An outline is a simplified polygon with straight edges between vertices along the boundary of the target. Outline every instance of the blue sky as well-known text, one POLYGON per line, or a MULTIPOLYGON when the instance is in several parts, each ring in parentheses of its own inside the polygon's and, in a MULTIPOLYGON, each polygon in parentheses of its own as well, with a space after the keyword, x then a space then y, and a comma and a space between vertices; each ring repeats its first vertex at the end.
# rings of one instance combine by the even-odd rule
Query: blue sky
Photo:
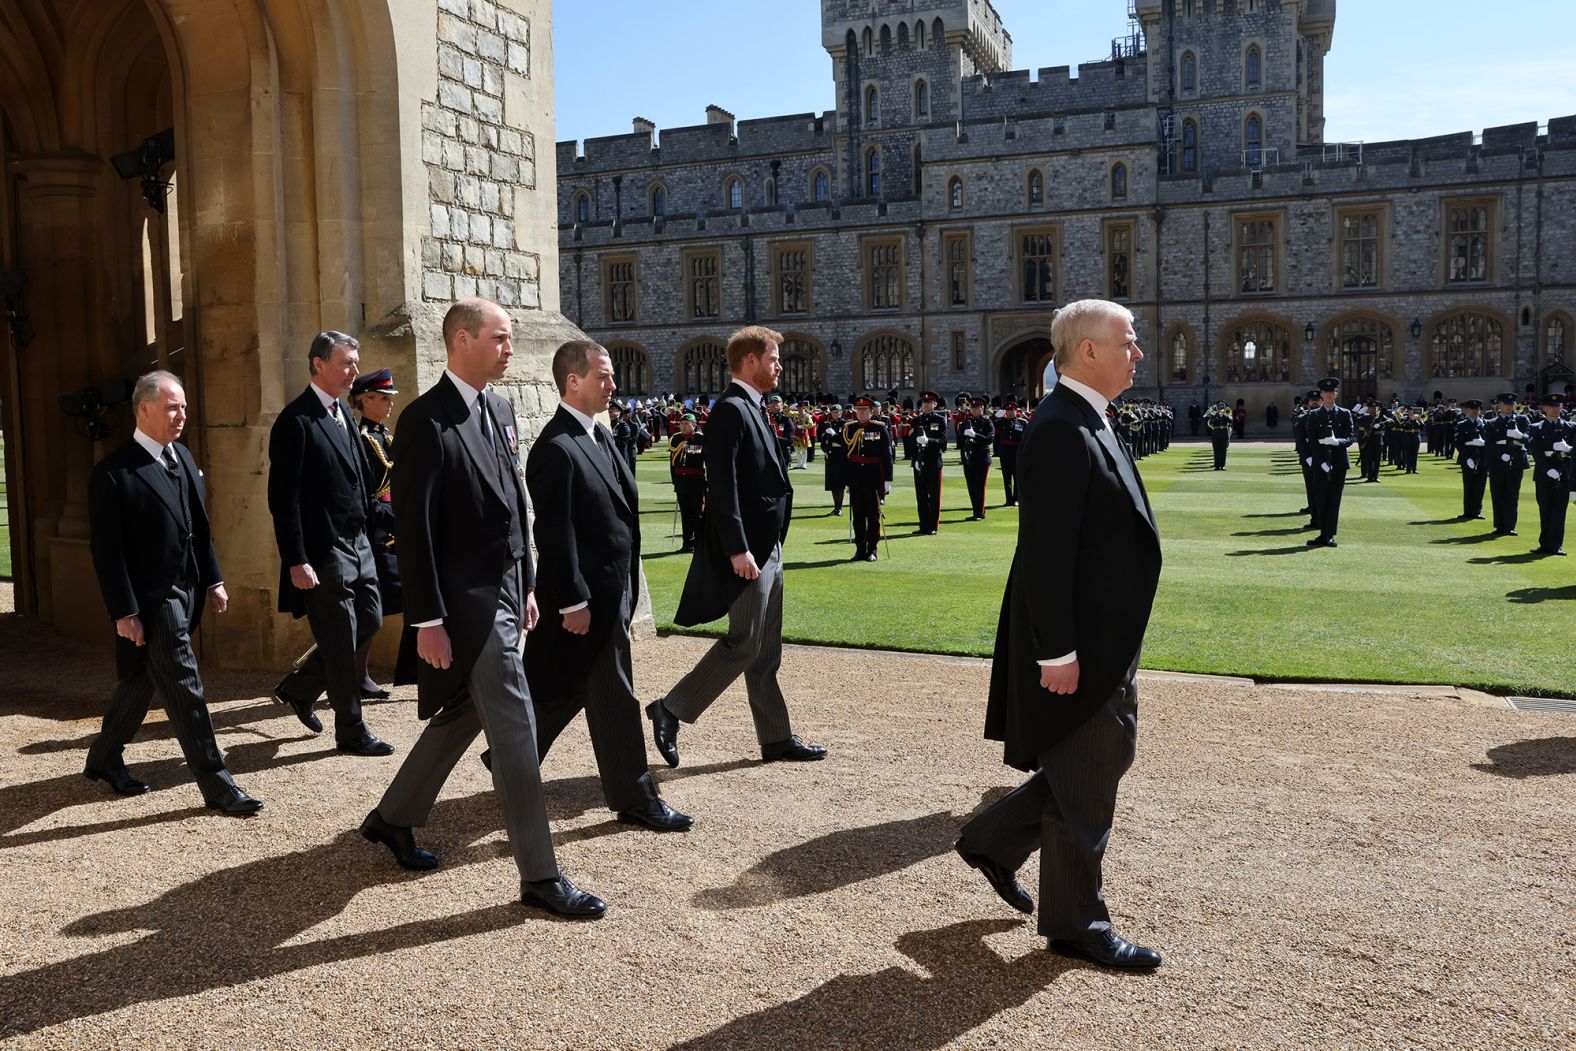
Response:
MULTIPOLYGON (((671 0, 558 0, 554 5, 558 140, 626 133, 637 113, 667 128, 703 123, 706 104, 716 103, 743 119, 831 109, 831 63, 820 45, 819 0, 671 0)), ((1327 140, 1351 142, 1421 137, 1576 114, 1576 0, 1342 0, 1326 70, 1327 140)), ((1125 34, 1125 0, 993 0, 1013 39, 1015 68, 1034 69, 1106 57, 1112 37, 1125 34)))

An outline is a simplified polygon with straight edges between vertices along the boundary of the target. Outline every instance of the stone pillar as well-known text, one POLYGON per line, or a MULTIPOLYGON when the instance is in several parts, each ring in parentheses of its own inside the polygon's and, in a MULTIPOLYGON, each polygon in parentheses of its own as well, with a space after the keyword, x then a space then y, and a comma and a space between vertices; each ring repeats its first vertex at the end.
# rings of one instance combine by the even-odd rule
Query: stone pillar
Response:
POLYGON ((104 160, 86 153, 72 152, 16 158, 11 169, 22 181, 18 198, 19 256, 27 278, 27 308, 40 335, 20 356, 19 366, 30 428, 21 450, 27 474, 39 613, 62 630, 80 637, 98 638, 103 625, 101 602, 82 602, 82 595, 98 595, 88 547, 87 483, 92 466, 104 450, 84 432, 85 420, 63 417, 56 396, 120 377, 110 329, 106 275, 102 272, 98 190, 106 175, 104 160))

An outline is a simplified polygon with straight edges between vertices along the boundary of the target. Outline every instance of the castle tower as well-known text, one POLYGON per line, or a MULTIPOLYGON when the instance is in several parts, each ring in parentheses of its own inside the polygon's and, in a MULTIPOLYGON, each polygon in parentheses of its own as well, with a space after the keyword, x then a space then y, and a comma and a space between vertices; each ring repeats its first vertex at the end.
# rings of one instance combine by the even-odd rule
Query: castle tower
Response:
POLYGON ((1011 69, 1011 39, 988 0, 822 0, 823 44, 833 60, 837 107, 839 197, 845 198, 903 198, 916 194, 918 131, 927 127, 959 121, 959 83, 965 76, 1011 69))
POLYGON ((1324 136, 1323 62, 1333 35, 1336 0, 1136 0, 1132 8, 1142 27, 1149 54, 1149 95, 1169 121, 1162 124, 1171 144, 1168 167, 1172 173, 1209 175, 1265 167, 1294 158, 1297 145, 1322 143, 1324 136))

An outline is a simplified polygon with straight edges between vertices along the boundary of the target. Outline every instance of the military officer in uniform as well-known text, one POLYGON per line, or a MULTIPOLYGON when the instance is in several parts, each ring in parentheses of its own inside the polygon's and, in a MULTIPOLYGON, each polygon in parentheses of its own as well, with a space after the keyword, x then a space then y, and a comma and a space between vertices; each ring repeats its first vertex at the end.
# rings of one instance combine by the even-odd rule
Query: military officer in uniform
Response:
POLYGON ((1336 377, 1330 377, 1320 382, 1321 406, 1313 412, 1309 427, 1309 435, 1315 451, 1308 466, 1314 470, 1314 520, 1319 531, 1319 535, 1305 543, 1312 547, 1336 547, 1340 510, 1346 476, 1350 468, 1349 448, 1356 436, 1352 413, 1337 404, 1340 382, 1336 377))
POLYGON ((847 473, 855 551, 852 562, 877 562, 877 547, 881 538, 881 500, 890 490, 893 472, 895 446, 887 425, 874 419, 876 404, 872 398, 859 397, 853 403, 856 419, 844 427, 844 440, 847 450, 847 473))
POLYGON ((843 417, 843 406, 835 402, 819 425, 819 442, 826 458, 824 489, 833 495, 832 516, 842 516, 846 484, 846 447, 843 443, 843 430, 847 422, 843 417))
POLYGON ((670 474, 679 508, 681 524, 681 552, 693 552, 701 526, 706 490, 704 463, 704 436, 697 428, 695 414, 686 412, 679 417, 678 430, 669 440, 670 474))
MULTIPOLYGON (((393 432, 387 425, 397 395, 391 370, 384 368, 357 378, 351 386, 350 402, 360 415, 358 430, 361 440, 358 445, 372 497, 367 524, 367 533, 372 552, 383 616, 403 613, 403 596, 400 584, 393 529, 394 520, 390 481, 393 464, 392 448, 393 432)), ((356 651, 355 658, 363 699, 386 699, 391 695, 367 674, 370 643, 356 651)))
POLYGON ((1535 464, 1534 478, 1540 519, 1539 553, 1565 556, 1562 546, 1572 483, 1572 452, 1576 442, 1576 423, 1562 419, 1563 397, 1550 393, 1541 398, 1542 418, 1531 424, 1530 448, 1535 464))
POLYGON ((1515 411, 1516 397, 1510 392, 1496 397, 1498 413, 1485 427, 1486 450, 1488 454, 1489 480, 1495 534, 1516 536, 1519 498, 1523 475, 1528 465, 1527 444, 1530 437, 1530 420, 1515 411))
POLYGON ((620 457, 624 460, 633 475, 635 471, 637 458, 642 449, 649 447, 652 440, 651 436, 633 415, 629 413, 616 401, 610 401, 609 405, 610 429, 613 435, 615 447, 620 457))
POLYGON ((918 511, 918 532, 922 535, 936 535, 939 528, 944 452, 947 446, 947 418, 936 409, 942 402, 936 392, 926 391, 920 395, 920 412, 912 418, 914 454, 912 461, 918 511))
POLYGON ((1016 400, 1008 399, 1004 405, 1004 413, 997 423, 995 430, 996 446, 996 455, 999 461, 1004 493, 1004 506, 1012 507, 1017 505, 1016 481, 1017 453, 1028 421, 1020 414, 1016 400))
POLYGON ((959 432, 959 442, 962 452, 964 473, 973 511, 970 521, 985 521, 986 492, 987 480, 991 466, 994 429, 991 420, 984 415, 985 397, 975 396, 970 403, 970 415, 962 421, 959 432))
POLYGON ((1483 497, 1488 477, 1488 464, 1486 432, 1487 421, 1480 415, 1484 403, 1473 398, 1462 403, 1462 419, 1455 426, 1453 442, 1459 456, 1463 486, 1463 507, 1462 520, 1481 520, 1483 497))

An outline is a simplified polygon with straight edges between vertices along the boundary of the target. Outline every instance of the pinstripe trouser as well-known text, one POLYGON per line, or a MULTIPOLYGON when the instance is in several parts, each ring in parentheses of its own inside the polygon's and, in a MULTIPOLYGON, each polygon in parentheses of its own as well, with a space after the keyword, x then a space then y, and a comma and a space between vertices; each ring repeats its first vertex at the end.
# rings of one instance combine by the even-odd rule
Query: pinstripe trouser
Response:
POLYGON ((583 708, 585 713, 605 800, 615 812, 638 806, 658 797, 658 790, 648 768, 643 715, 634 690, 630 633, 631 595, 626 591, 621 603, 620 618, 574 693, 540 704, 537 711, 537 749, 539 760, 544 760, 554 741, 583 708))
POLYGON ((319 575, 319 586, 304 592, 307 618, 318 648, 281 683, 280 691, 302 702, 312 702, 325 692, 335 713, 336 738, 346 738, 363 725, 360 690, 361 678, 354 667, 355 652, 374 638, 382 623, 381 601, 377 583, 377 573, 369 541, 363 531, 352 538, 337 538, 327 560, 313 567, 319 575))
POLYGON ((782 655, 783 570, 780 543, 760 569, 760 575, 748 584, 729 609, 729 632, 717 640, 692 670, 671 689, 664 700, 665 707, 683 722, 694 723, 728 686, 742 674, 759 742, 765 745, 787 739, 792 734, 786 703, 776 678, 782 655))
POLYGON ((480 732, 492 753, 492 778, 522 881, 553 879, 559 875, 546 813, 537 754, 535 717, 520 653, 520 620, 523 604, 518 564, 505 575, 493 630, 470 673, 465 697, 429 720, 376 808, 390 824, 405 827, 423 827, 448 776, 480 732))
MULTIPOLYGON (((1012 871, 1019 869, 1036 848, 1041 850, 1038 932, 1050 938, 1077 939, 1112 926, 1103 895, 1101 864, 1111 833, 1118 783, 1133 761, 1136 746, 1137 700, 1136 659, 1124 682, 1086 722, 1040 755, 1041 770, 1008 795, 964 825, 961 836, 966 849, 985 856, 1012 871)), ((1058 699, 1047 693, 1046 704, 1058 699)))
POLYGON ((140 611, 145 635, 141 666, 136 673, 118 682, 103 720, 101 732, 89 749, 86 766, 95 770, 111 770, 124 766, 123 750, 141 727, 155 692, 159 695, 174 733, 195 780, 205 799, 215 798, 223 788, 234 785, 217 744, 188 630, 197 599, 194 586, 173 586, 165 599, 153 608, 140 611))

